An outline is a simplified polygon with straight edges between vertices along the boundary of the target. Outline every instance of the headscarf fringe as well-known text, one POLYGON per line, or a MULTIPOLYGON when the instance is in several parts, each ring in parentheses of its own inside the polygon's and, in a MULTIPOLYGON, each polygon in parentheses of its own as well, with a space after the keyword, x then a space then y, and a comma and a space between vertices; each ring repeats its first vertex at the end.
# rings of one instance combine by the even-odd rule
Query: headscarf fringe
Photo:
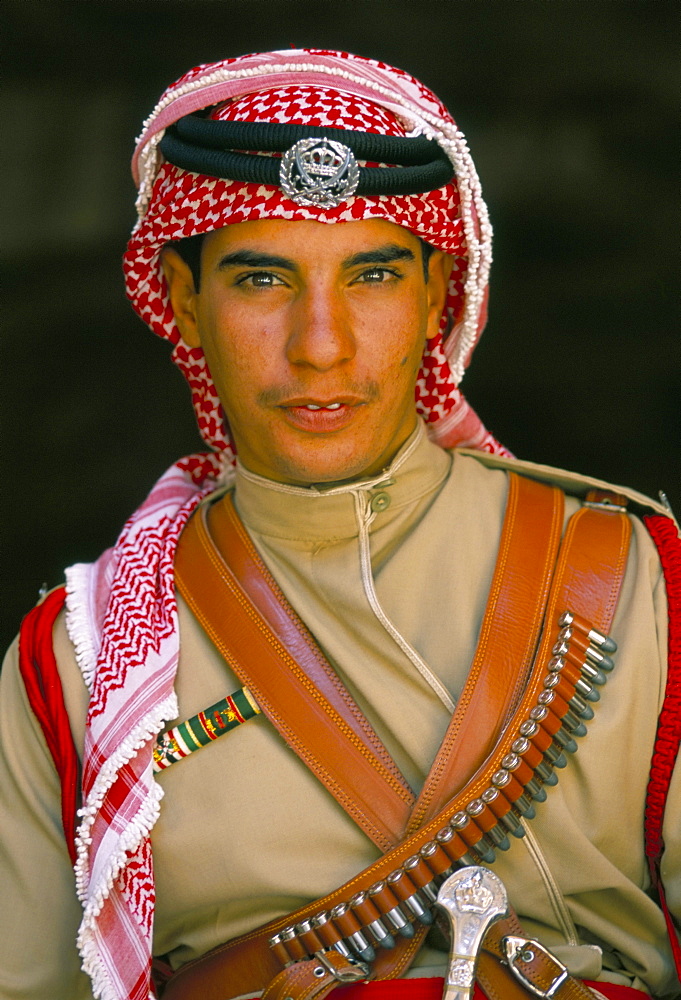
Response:
POLYGON ((95 624, 94 616, 89 613, 85 598, 87 592, 86 581, 90 567, 83 563, 70 566, 65 572, 66 584, 66 610, 65 621, 68 636, 74 647, 76 660, 87 689, 92 693, 97 663, 97 653, 93 631, 95 624))
POLYGON ((125 863, 125 855, 136 849, 142 840, 151 830, 158 816, 158 805, 163 797, 164 791, 156 781, 152 782, 149 794, 136 816, 126 822, 125 830, 120 834, 118 855, 104 868, 97 887, 92 888, 88 875, 89 850, 92 840, 90 832, 95 819, 120 770, 150 741, 154 739, 166 723, 178 717, 177 695, 173 692, 131 732, 121 744, 117 752, 106 761, 98 775, 91 792, 78 814, 81 819, 76 838, 77 859, 75 869, 78 898, 86 905, 84 924, 101 909, 102 904, 125 863), (89 901, 94 894, 99 903, 94 911, 89 901))

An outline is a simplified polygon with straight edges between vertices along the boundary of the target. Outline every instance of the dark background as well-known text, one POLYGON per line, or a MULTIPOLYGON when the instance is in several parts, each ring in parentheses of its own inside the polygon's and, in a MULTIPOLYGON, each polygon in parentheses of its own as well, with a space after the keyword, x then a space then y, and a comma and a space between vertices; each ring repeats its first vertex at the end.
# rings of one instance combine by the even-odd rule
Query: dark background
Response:
POLYGON ((677 452, 679 426, 678 253, 678 4, 661 0, 280 0, 4 0, 3 146, 8 151, 4 189, 2 356, 4 542, 1 638, 8 641, 43 583, 58 584, 64 565, 97 557, 167 465, 199 445, 185 383, 168 360, 168 347, 145 330, 124 300, 119 259, 134 218, 134 190, 127 168, 135 137, 164 87, 192 65, 254 50, 304 45, 343 48, 400 65, 421 78, 446 101, 469 140, 496 231, 490 322, 463 387, 485 422, 517 455, 622 482, 654 495, 662 488, 681 509, 681 482, 677 452))

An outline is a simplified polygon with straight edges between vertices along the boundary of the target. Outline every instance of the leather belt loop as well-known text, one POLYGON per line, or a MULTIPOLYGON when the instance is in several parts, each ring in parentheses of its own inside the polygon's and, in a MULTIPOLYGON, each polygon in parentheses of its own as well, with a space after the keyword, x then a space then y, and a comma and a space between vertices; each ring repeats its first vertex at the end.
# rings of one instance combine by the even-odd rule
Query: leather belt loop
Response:
POLYGON ((261 1000, 321 1000, 338 986, 366 981, 369 974, 368 968, 350 962, 333 950, 320 953, 308 960, 287 967, 272 980, 262 994, 261 1000))
POLYGON ((548 1000, 594 1000, 594 994, 588 986, 568 974, 564 966, 546 949, 537 942, 525 938, 516 915, 512 914, 507 918, 500 920, 489 929, 479 959, 477 980, 489 998, 496 1000, 527 1000, 533 996, 548 1000), (524 944, 520 955, 516 954, 513 961, 509 961, 508 941, 518 941, 524 944))

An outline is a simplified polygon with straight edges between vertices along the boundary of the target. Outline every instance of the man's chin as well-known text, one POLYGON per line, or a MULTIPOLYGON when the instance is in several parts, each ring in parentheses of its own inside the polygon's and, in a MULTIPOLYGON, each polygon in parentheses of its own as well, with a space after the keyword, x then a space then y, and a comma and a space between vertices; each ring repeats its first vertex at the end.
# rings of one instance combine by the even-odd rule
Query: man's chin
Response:
POLYGON ((259 473, 267 478, 295 486, 328 488, 353 482, 379 473, 389 462, 374 454, 349 456, 345 459, 340 456, 326 457, 322 460, 314 460, 314 456, 307 455, 298 459, 292 456, 278 455, 277 467, 259 473))
POLYGON ((403 423, 398 429, 391 425, 390 431, 374 421, 359 434, 359 428, 349 428, 335 435, 303 434, 288 427, 275 426, 270 434, 263 435, 258 442, 258 447, 250 448, 250 440, 237 440, 237 454, 243 466, 256 474, 275 481, 299 487, 318 486, 326 488, 378 475, 387 467, 414 429, 403 423))

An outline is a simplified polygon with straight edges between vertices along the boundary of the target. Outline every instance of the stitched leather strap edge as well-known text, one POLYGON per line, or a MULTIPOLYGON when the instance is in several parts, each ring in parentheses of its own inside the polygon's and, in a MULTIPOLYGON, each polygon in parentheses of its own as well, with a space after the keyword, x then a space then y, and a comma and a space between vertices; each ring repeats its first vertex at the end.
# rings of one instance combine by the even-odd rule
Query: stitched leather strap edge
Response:
POLYGON ((393 830, 405 827, 412 800, 405 801, 404 791, 386 771, 317 688, 266 625, 211 542, 206 523, 206 509, 202 506, 188 523, 180 539, 175 560, 175 582, 206 631, 241 681, 249 687, 261 708, 295 752, 320 779, 349 814, 382 850, 387 850, 395 841, 393 830), (293 705, 303 705, 299 714, 306 726, 303 736, 292 726, 291 714, 293 705), (344 734, 344 758, 334 759, 328 748, 338 742, 337 732, 344 734), (342 782, 343 763, 349 766, 349 788, 342 782), (233 627, 228 634, 222 626, 231 617, 233 627), (274 700, 273 689, 275 682, 279 696, 274 700), (230 616, 228 602, 236 612, 230 616))
POLYGON ((304 664, 309 672, 310 659, 316 668, 314 676, 318 687, 323 680, 325 693, 340 699, 339 712, 357 735, 366 741, 381 765, 392 778, 405 801, 413 804, 414 798, 406 780, 369 722, 322 652, 312 634, 292 608, 261 558, 236 510, 231 496, 227 494, 221 502, 210 506, 207 512, 207 523, 210 533, 215 535, 221 554, 228 552, 230 567, 251 600, 276 634, 286 646, 292 630, 310 657, 304 664), (282 618, 286 620, 287 632, 283 635, 276 625, 282 618))
POLYGON ((563 492, 510 472, 509 491, 496 564, 479 638, 470 671, 444 738, 410 818, 408 832, 412 832, 435 814, 441 805, 443 789, 448 788, 450 796, 464 785, 467 776, 480 766, 496 742, 502 725, 516 706, 530 670, 545 609, 562 528, 563 512, 563 492))

